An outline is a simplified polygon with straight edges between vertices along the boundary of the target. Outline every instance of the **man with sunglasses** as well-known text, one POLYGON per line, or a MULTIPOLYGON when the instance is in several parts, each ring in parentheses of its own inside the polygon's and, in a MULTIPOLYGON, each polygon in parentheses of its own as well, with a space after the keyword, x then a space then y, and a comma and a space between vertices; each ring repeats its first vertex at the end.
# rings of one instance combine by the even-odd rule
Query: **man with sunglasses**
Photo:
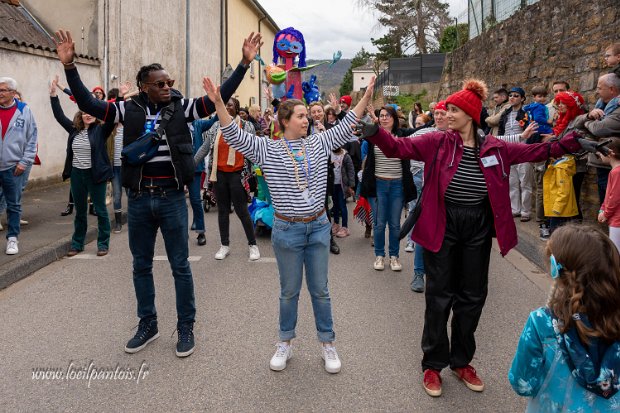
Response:
MULTIPOLYGON (((141 67, 136 78, 140 93, 129 101, 106 102, 95 99, 82 83, 75 65, 75 47, 70 33, 61 30, 56 33, 55 41, 59 58, 64 67, 68 83, 80 109, 104 121, 113 120, 124 125, 123 146, 132 143, 148 129, 156 130, 167 107, 173 104, 172 115, 168 122, 156 156, 140 166, 133 166, 124 161, 122 165, 122 185, 128 189, 128 226, 129 246, 133 256, 133 279, 137 302, 137 314, 140 320, 136 334, 125 346, 126 353, 136 353, 159 336, 155 303, 155 291, 152 268, 155 242, 158 229, 161 229, 175 285, 176 297, 178 342, 176 348, 176 356, 184 358, 194 352, 194 336, 195 306, 193 280, 188 258, 188 214, 184 189, 193 179, 195 169, 191 133, 191 123, 215 111, 214 103, 205 96, 195 99, 183 97, 179 91, 173 89, 174 81, 159 63, 141 67)), ((231 76, 221 85, 221 95, 227 100, 233 95, 262 44, 261 35, 252 33, 242 44, 243 59, 231 76)))
MULTIPOLYGON (((531 218, 531 201, 533 181, 533 166, 529 163, 524 163, 511 166, 510 179, 510 193, 511 205, 513 217, 520 217, 521 222, 528 222, 531 218)), ((503 112, 500 118, 498 133, 499 136, 506 135, 515 135, 522 134, 527 125, 527 115, 523 108, 523 104, 525 100, 525 91, 520 87, 514 87, 510 89, 508 96, 510 107, 503 112)))

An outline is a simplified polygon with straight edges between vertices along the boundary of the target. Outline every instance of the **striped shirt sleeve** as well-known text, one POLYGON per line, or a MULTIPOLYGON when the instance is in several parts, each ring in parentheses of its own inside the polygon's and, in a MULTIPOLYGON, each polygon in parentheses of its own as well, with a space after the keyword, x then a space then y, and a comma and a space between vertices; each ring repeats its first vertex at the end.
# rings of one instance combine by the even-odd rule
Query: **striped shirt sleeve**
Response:
POLYGON ((230 124, 222 128, 223 137, 228 144, 248 158, 260 165, 264 164, 267 158, 268 138, 266 137, 260 137, 249 133, 239 128, 235 122, 231 122, 230 124))

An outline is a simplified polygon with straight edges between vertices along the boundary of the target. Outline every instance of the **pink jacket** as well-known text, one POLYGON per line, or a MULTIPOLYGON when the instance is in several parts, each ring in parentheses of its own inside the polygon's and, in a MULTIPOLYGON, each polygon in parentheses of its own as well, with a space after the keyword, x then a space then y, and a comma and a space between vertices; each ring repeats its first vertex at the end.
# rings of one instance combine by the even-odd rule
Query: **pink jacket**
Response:
MULTIPOLYGON (((413 230, 412 239, 430 251, 438 252, 443 242, 446 224, 446 212, 444 198, 445 191, 454 176, 463 154, 463 143, 459 134, 453 130, 432 132, 413 138, 395 138, 380 128, 378 134, 367 139, 379 147, 387 157, 425 161, 425 187, 422 199, 421 214, 413 230), (430 168, 436 153, 437 157, 435 165, 430 168), (427 175, 432 168, 432 176, 427 175)), ((490 135, 480 139, 480 164, 487 186, 489 199, 494 218, 495 231, 501 254, 506 255, 518 242, 517 231, 511 211, 509 193, 509 177, 511 165, 527 162, 538 162, 553 157, 558 158, 569 151, 576 152, 582 150, 574 133, 569 133, 558 142, 533 144, 509 143, 497 139, 490 135)))

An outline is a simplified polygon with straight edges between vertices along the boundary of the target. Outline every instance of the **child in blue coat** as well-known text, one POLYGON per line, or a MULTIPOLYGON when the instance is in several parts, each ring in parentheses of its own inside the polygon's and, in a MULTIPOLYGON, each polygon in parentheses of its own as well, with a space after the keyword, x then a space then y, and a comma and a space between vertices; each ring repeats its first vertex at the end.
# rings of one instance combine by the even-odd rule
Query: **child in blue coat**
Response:
POLYGON ((553 132, 549 118, 549 112, 546 104, 548 92, 544 86, 535 86, 531 92, 534 102, 530 103, 522 108, 528 115, 529 120, 538 123, 538 132, 531 137, 526 143, 538 143, 542 141, 541 136, 543 134, 553 134, 553 132))
POLYGON ((569 224, 557 229, 551 236, 547 244, 547 252, 550 262, 550 273, 554 283, 547 306, 539 308, 531 313, 523 330, 508 377, 513 388, 519 395, 531 398, 526 412, 608 412, 620 409, 620 306, 620 255, 608 237, 597 228, 581 225, 569 224))

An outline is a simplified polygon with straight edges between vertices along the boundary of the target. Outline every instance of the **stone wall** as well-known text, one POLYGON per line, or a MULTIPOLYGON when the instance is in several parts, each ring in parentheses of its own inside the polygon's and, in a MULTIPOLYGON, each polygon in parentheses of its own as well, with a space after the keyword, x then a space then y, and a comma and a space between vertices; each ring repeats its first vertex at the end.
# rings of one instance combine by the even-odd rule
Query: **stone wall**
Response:
MULTIPOLYGON (((447 55, 438 95, 442 99, 462 87, 462 80, 471 76, 487 81, 490 93, 497 88, 518 85, 524 88, 528 95, 533 86, 544 85, 550 90, 554 80, 566 80, 573 90, 580 92, 591 108, 596 100, 596 86, 599 75, 607 72, 603 58, 604 50, 609 44, 620 40, 617 30, 620 22, 620 0, 601 0, 589 2, 578 0, 542 0, 519 11, 509 19, 504 21, 468 42, 462 47, 447 55)), ((594 221, 599 204, 595 171, 590 167, 582 188, 582 205, 585 219, 594 221)))
POLYGON ((550 90, 553 80, 567 80, 573 89, 579 91, 590 105, 595 101, 596 83, 600 73, 606 71, 603 58, 604 49, 612 42, 620 40, 617 29, 620 22, 620 2, 616 0, 601 0, 589 2, 578 0, 542 0, 519 11, 509 19, 504 21, 468 42, 462 47, 447 55, 438 96, 442 98, 459 89, 464 78, 473 77, 485 79, 491 91, 503 86, 521 85, 528 93, 533 86, 546 85, 550 90))

